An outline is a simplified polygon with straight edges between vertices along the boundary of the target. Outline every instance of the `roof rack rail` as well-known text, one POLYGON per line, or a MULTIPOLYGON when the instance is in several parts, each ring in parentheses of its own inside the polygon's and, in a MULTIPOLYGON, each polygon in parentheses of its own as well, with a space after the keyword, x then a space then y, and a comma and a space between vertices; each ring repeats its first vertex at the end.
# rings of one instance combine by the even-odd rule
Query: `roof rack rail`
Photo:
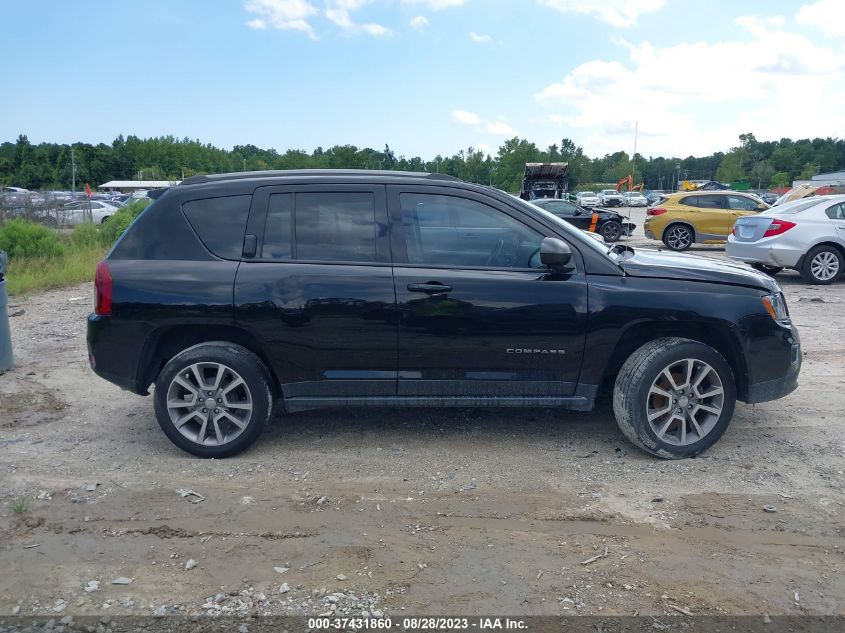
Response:
POLYGON ((459 181, 460 179, 450 175, 437 173, 401 171, 383 170, 328 169, 327 169, 302 169, 298 170, 270 170, 237 172, 191 176, 181 181, 180 186, 234 180, 307 176, 370 176, 406 178, 422 178, 432 180, 440 180, 459 181))

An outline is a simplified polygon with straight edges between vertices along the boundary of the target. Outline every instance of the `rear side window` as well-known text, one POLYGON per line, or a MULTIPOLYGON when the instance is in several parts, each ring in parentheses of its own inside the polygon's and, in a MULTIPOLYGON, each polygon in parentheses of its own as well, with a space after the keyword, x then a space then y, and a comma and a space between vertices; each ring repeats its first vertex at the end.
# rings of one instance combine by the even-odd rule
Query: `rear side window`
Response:
POLYGON ((243 241, 252 195, 240 195, 196 200, 184 203, 182 209, 192 227, 208 250, 218 257, 226 259, 240 259, 243 251, 243 241))
POLYGON ((262 252, 262 258, 349 262, 373 262, 377 260, 377 225, 375 217, 375 199, 372 193, 345 193, 324 192, 271 195, 269 203, 262 252))
POLYGON ((837 220, 841 220, 845 219, 845 203, 841 203, 827 208, 826 211, 827 216, 831 219, 837 220))

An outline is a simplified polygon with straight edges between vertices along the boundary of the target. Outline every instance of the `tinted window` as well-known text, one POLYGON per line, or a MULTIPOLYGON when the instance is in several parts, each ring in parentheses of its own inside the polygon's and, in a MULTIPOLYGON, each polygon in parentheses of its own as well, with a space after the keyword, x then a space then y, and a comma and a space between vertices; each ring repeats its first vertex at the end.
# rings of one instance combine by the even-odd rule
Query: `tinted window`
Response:
POLYGON ((543 236, 504 213, 479 202, 463 198, 429 194, 407 194, 399 196, 406 238, 408 263, 433 266, 512 268, 534 267, 539 264, 538 251, 543 236))
POLYGON ((707 209, 714 209, 723 208, 723 196, 713 195, 715 196, 689 196, 681 200, 681 204, 707 209))
POLYGON ((577 208, 575 205, 567 202, 558 200, 558 201, 551 202, 541 205, 541 207, 557 215, 570 216, 574 215, 577 208))
POLYGON ((372 262, 376 260, 376 229, 374 196, 369 193, 301 193, 295 195, 295 254, 297 259, 308 260, 372 262))
POLYGON ((293 220, 292 207, 292 194, 277 194, 270 196, 266 221, 262 253, 262 258, 281 259, 290 259, 292 255, 292 224, 293 220))
POLYGON ((834 205, 826 209, 826 214, 830 219, 841 220, 845 219, 845 203, 839 203, 841 204, 834 205))
POLYGON ((758 203, 751 199, 741 196, 737 196, 727 195, 728 208, 734 210, 753 210, 757 209, 758 203))
POLYGON ((219 257, 227 259, 239 259, 242 254, 245 229, 252 196, 242 195, 197 200, 184 203, 182 209, 189 222, 207 249, 219 257))

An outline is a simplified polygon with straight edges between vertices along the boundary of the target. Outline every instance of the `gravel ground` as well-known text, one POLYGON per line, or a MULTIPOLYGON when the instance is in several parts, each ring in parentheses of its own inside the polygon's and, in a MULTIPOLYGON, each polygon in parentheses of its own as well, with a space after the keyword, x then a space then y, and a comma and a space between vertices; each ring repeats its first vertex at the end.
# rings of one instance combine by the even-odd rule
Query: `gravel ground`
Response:
MULTIPOLYGON (((805 361, 799 391, 780 401, 753 406, 738 404, 732 427, 715 447, 698 459, 662 462, 631 447, 617 428, 607 405, 589 415, 545 410, 329 410, 290 415, 276 421, 251 451, 226 461, 203 461, 186 455, 168 443, 154 419, 151 400, 127 393, 93 375, 86 363, 84 326, 93 298, 88 284, 12 301, 12 331, 18 366, 0 379, 0 615, 243 614, 636 614, 845 614, 845 462, 842 320, 845 282, 826 288, 805 286, 794 273, 778 275, 802 338, 805 361), (205 497, 181 496, 176 490, 192 490, 205 497)), ((719 247, 699 247, 693 251, 723 258, 719 247)), ((641 229, 644 210, 631 213, 641 229)))

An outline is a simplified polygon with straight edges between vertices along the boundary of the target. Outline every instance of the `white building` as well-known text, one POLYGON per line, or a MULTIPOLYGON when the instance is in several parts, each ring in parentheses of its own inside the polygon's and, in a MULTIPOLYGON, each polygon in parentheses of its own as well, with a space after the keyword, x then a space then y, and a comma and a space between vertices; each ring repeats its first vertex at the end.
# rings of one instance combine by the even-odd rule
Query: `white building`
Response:
POLYGON ((840 187, 845 186, 845 171, 839 171, 835 172, 832 172, 814 175, 810 180, 797 180, 793 181, 793 188, 803 184, 815 187, 823 187, 827 186, 834 187, 840 187))
POLYGON ((99 189, 109 191, 119 191, 122 193, 131 193, 135 191, 158 189, 178 185, 181 181, 142 180, 113 180, 99 186, 99 189))

